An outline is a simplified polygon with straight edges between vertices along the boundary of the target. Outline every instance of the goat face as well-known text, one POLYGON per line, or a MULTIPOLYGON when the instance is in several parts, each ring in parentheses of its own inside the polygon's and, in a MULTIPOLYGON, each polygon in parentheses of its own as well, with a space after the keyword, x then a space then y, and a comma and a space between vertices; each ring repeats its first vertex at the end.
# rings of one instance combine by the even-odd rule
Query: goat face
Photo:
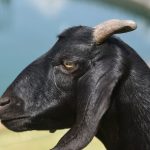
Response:
POLYGON ((76 95, 77 83, 80 76, 88 69, 89 65, 89 51, 91 48, 90 41, 91 43, 91 29, 86 27, 77 27, 71 29, 60 35, 58 41, 51 50, 35 61, 26 68, 17 78, 10 86, 6 91, 2 97, 1 101, 0 112, 0 117, 3 124, 7 127, 12 130, 18 131, 34 129, 49 129, 49 130, 69 127, 73 124, 75 116, 76 99, 76 95))
POLYGON ((136 28, 135 22, 129 21, 111 20, 95 28, 91 28, 83 26, 74 27, 67 30, 60 35, 59 39, 52 49, 41 57, 35 61, 24 70, 10 86, 3 95, 0 101, 0 117, 4 125, 10 129, 16 131, 22 131, 35 129, 52 130, 72 127, 60 141, 54 150, 68 150, 72 149, 77 150, 84 148, 92 139, 96 133, 101 119, 104 114, 108 109, 110 104, 112 92, 118 81, 124 73, 128 65, 125 57, 126 53, 122 50, 123 44, 114 38, 107 39, 115 33, 120 33, 130 31, 136 28))

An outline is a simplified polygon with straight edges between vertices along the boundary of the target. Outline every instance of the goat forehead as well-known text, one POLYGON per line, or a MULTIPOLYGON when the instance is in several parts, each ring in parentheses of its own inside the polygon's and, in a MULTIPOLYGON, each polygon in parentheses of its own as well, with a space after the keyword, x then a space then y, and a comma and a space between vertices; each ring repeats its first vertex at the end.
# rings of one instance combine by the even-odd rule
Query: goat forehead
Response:
POLYGON ((91 49, 92 44, 81 43, 73 42, 67 43, 67 41, 65 45, 64 43, 64 47, 62 47, 61 51, 70 53, 74 54, 75 53, 86 52, 91 49))
POLYGON ((82 58, 83 56, 83 58, 88 55, 89 55, 90 50, 91 52, 92 45, 87 44, 83 43, 82 43, 71 41, 70 42, 66 40, 65 41, 59 40, 50 51, 49 50, 48 57, 49 57, 53 59, 59 59, 68 58, 77 57, 82 58))
POLYGON ((83 45, 88 45, 92 43, 93 39, 93 33, 92 35, 93 31, 92 28, 84 26, 76 26, 78 27, 73 27, 66 30, 57 37, 59 37, 59 41, 65 43, 65 45, 70 45, 70 46, 74 44, 78 45, 78 44, 80 45, 85 44, 83 45))
POLYGON ((91 48, 91 45, 81 44, 69 43, 71 44, 66 43, 68 44, 63 44, 63 46, 57 49, 56 48, 56 52, 53 58, 63 59, 64 57, 64 59, 67 58, 80 58, 84 57, 83 58, 87 56, 87 54, 88 56, 91 48))

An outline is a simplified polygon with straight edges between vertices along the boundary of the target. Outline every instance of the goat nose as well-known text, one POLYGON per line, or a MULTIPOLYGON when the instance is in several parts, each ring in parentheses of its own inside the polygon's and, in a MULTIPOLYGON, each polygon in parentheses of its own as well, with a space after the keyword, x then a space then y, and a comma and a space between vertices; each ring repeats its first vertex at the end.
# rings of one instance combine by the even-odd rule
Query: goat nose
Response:
POLYGON ((1 98, 0 101, 0 106, 2 107, 9 104, 10 103, 10 99, 7 97, 3 97, 5 98, 1 98))

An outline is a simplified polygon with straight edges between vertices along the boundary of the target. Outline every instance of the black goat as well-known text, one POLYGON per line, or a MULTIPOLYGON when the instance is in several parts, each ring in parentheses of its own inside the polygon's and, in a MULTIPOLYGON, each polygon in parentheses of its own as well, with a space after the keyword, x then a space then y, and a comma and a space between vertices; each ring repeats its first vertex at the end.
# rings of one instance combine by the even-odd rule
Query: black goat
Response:
POLYGON ((150 69, 132 48, 120 40, 112 36, 115 33, 127 32, 136 29, 136 24, 132 21, 111 20, 92 28, 83 26, 79 26, 71 28, 62 33, 53 48, 26 68, 16 79, 5 92, 0 100, 0 115, 1 121, 5 126, 14 131, 39 130, 49 130, 52 132, 58 129, 71 128, 62 138, 53 150, 79 150, 83 148, 91 141, 94 136, 98 137, 104 144, 108 150, 150 150, 150 69))

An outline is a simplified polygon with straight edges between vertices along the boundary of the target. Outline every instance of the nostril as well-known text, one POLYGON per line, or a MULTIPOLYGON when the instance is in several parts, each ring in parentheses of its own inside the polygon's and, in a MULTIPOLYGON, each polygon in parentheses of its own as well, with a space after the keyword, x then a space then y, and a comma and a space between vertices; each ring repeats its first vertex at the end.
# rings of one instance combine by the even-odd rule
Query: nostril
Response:
POLYGON ((0 106, 4 106, 10 103, 10 99, 6 97, 5 98, 1 98, 0 101, 0 106))

